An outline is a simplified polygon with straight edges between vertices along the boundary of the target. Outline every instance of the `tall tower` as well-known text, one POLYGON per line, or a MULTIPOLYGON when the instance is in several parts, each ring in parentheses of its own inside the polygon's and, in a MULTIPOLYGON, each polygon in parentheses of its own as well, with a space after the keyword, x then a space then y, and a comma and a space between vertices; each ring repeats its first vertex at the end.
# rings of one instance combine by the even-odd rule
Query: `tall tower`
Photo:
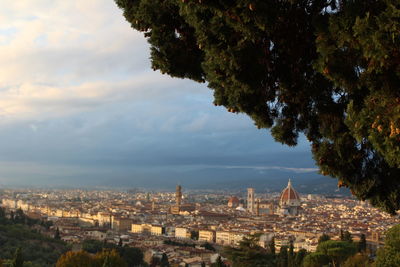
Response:
POLYGON ((182 194, 181 189, 182 189, 180 185, 177 185, 176 188, 176 204, 178 207, 181 206, 182 194))
POLYGON ((254 213, 255 208, 254 193, 254 188, 248 188, 247 191, 247 211, 251 213, 254 213))

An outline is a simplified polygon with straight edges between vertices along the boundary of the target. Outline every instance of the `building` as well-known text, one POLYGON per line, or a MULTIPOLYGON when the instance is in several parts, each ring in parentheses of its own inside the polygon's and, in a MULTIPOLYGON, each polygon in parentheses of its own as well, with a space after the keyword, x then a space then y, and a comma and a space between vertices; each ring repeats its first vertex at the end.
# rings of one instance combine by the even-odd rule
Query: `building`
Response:
POLYGON ((235 246, 239 245, 239 242, 243 240, 244 237, 249 235, 249 233, 234 231, 217 231, 216 234, 215 243, 226 246, 235 246))
POLYGON ((114 217, 113 215, 112 220, 112 229, 118 231, 127 231, 131 230, 131 227, 133 220, 129 218, 118 217, 114 217))
POLYGON ((222 245, 227 245, 225 246, 231 245, 230 240, 230 233, 226 231, 217 231, 216 234, 216 243, 222 245))
POLYGON ((131 227, 131 232, 134 233, 142 233, 143 231, 143 229, 142 224, 132 224, 131 227))
POLYGON ((235 196, 233 196, 229 198, 228 203, 228 207, 230 208, 234 208, 238 207, 240 203, 239 199, 235 196))
POLYGON ((255 209, 255 205, 254 192, 254 188, 248 188, 247 191, 247 211, 251 213, 254 213, 255 209))
POLYGON ((259 216, 273 215, 274 213, 275 207, 273 202, 263 201, 262 200, 258 200, 256 206, 256 215, 259 216))
POLYGON ((175 230, 175 237, 177 238, 184 239, 188 239, 192 236, 191 235, 190 229, 182 227, 176 227, 175 230))
POLYGON ((180 185, 177 185, 176 188, 176 196, 175 194, 176 201, 176 205, 179 206, 181 205, 182 195, 181 189, 182 191, 182 189, 180 185))
POLYGON ((152 225, 151 228, 150 233, 153 235, 164 235, 165 233, 165 227, 164 227, 160 225, 152 225))
POLYGON ((182 201, 182 187, 179 185, 176 186, 175 201, 175 205, 171 206, 170 209, 171 214, 180 214, 182 201))
POLYGON ((279 213, 282 215, 298 215, 300 210, 301 203, 299 194, 297 192, 293 187, 291 183, 291 180, 289 179, 287 187, 281 192, 279 200, 279 213))
POLYGON ((211 230, 199 230, 199 241, 203 241, 213 243, 215 242, 215 231, 211 230))

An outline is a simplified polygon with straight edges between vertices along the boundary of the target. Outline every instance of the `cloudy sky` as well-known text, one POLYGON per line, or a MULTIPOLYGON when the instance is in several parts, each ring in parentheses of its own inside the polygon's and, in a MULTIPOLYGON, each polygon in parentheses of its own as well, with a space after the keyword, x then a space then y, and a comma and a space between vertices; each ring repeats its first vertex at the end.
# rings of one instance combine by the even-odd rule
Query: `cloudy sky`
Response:
POLYGON ((284 170, 295 174, 315 171, 307 143, 303 141, 297 148, 288 148, 273 141, 268 131, 256 129, 250 119, 243 115, 230 114, 223 108, 212 105, 212 92, 207 87, 188 80, 174 79, 151 70, 148 45, 141 34, 132 30, 112 0, 63 1, 59 0, 27 0, 23 1, 2 1, 0 14, 0 186, 15 185, 74 185, 105 183, 112 184, 119 179, 130 181, 132 185, 140 186, 140 181, 174 173, 183 174, 179 178, 182 183, 191 172, 203 169, 253 169, 260 173, 264 170, 284 170))

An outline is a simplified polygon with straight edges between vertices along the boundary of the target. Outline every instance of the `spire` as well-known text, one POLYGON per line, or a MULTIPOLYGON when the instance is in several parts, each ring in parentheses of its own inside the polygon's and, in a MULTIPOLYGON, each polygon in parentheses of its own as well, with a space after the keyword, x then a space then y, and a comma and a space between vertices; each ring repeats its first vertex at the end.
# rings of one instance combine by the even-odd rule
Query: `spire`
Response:
POLYGON ((290 177, 288 183, 288 187, 291 187, 292 186, 290 177))

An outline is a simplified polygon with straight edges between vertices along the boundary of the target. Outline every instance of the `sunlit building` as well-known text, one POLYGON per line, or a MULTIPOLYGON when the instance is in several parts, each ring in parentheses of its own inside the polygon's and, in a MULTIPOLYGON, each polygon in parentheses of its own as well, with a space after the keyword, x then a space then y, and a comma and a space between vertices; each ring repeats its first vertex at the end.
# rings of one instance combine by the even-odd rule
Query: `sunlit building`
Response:
POLYGON ((279 200, 279 213, 283 215, 298 215, 299 213, 300 208, 301 204, 300 197, 296 190, 292 187, 291 180, 289 179, 287 187, 281 192, 279 200))

